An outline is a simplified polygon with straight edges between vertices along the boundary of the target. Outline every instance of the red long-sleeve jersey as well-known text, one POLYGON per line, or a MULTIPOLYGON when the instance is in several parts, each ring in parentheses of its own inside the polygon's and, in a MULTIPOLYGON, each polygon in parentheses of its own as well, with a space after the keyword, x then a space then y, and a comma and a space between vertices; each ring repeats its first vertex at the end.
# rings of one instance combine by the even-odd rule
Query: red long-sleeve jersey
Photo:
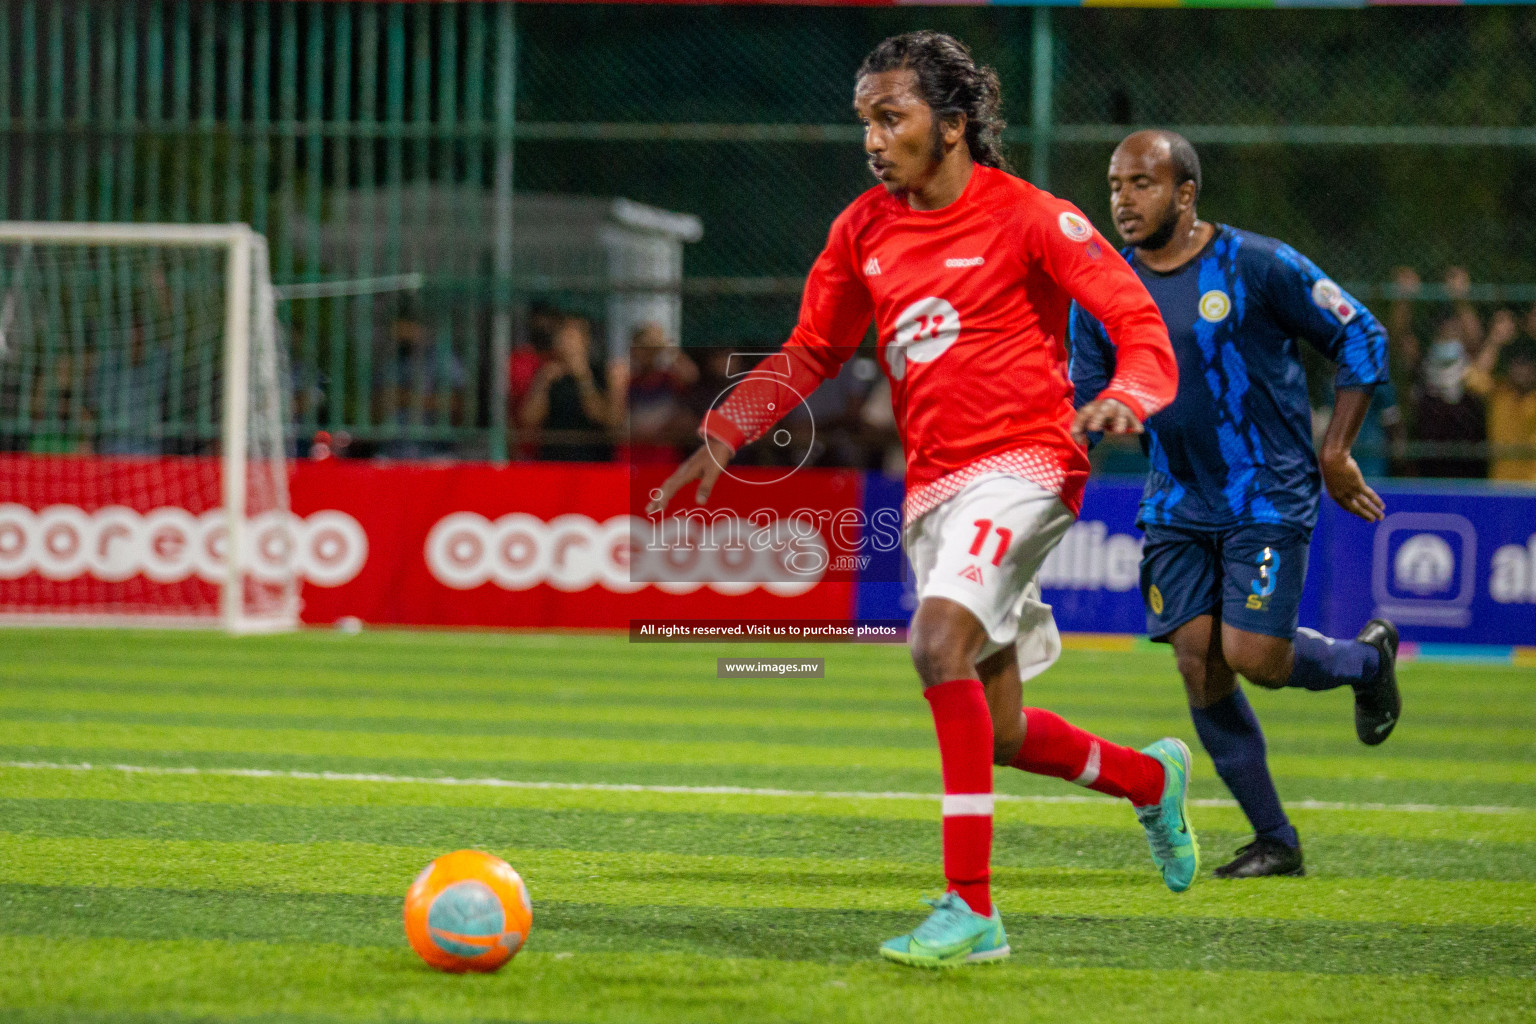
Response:
POLYGON ((918 211, 880 186, 867 191, 839 215, 806 283, 798 324, 778 357, 758 366, 702 424, 700 432, 737 448, 758 438, 857 351, 873 316, 877 324, 879 360, 891 384, 893 406, 906 452, 906 518, 910 522, 983 475, 1007 472, 1044 486, 1077 513, 1089 467, 1085 451, 1071 437, 1073 387, 1068 376, 1067 322, 1072 299, 1103 324, 1116 348, 1116 374, 1099 397, 1120 400, 1144 421, 1174 399, 1178 371, 1165 325, 1150 295, 1126 262, 1075 207, 1001 170, 977 165, 960 198, 938 211, 918 211))

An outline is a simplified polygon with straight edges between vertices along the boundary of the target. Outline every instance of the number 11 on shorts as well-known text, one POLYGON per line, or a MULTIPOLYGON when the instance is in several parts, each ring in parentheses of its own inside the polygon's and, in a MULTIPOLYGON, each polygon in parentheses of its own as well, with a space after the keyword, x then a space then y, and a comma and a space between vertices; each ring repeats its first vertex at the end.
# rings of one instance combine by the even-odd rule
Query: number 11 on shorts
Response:
MULTIPOLYGON (((970 556, 980 556, 989 534, 995 531, 993 522, 989 519, 978 519, 973 522, 978 531, 969 551, 970 556)), ((1013 532, 998 526, 995 530, 998 537, 996 552, 991 562, 995 566, 999 566, 1003 557, 1012 541, 1013 532)))

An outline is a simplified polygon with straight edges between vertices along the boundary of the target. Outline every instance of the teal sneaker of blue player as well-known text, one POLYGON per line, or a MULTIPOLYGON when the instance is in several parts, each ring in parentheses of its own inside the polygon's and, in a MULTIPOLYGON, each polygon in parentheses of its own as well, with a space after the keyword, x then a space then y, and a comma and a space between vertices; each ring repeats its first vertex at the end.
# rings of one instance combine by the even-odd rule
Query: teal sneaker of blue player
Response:
POLYGON ((1144 748, 1142 752, 1158 760, 1165 769, 1165 785, 1160 803, 1135 808, 1136 814, 1146 833, 1153 859, 1167 887, 1175 893, 1186 891, 1195 879, 1199 864, 1198 840, 1187 813, 1187 797, 1191 758, 1187 745, 1177 738, 1164 738, 1144 748))
POLYGON ((941 968, 958 966, 964 963, 998 959, 1008 956, 1011 952, 999 913, 995 905, 990 917, 976 913, 953 891, 940 897, 923 899, 933 910, 927 920, 912 932, 886 941, 880 947, 881 955, 890 960, 910 966, 941 968))

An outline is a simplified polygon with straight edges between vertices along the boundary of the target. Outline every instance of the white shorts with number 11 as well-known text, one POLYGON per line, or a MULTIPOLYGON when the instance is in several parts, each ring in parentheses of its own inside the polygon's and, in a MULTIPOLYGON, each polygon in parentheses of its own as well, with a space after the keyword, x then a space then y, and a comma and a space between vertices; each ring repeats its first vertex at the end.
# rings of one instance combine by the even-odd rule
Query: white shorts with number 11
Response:
POLYGON ((907 526, 903 542, 913 568, 918 599, 945 598, 966 607, 982 624, 988 637, 978 661, 1015 644, 1020 678, 1026 680, 1047 669, 1060 656, 1061 642, 1049 606, 1042 602, 1037 576, 1045 560, 1076 519, 1058 497, 1035 484, 1013 475, 984 476, 907 526))

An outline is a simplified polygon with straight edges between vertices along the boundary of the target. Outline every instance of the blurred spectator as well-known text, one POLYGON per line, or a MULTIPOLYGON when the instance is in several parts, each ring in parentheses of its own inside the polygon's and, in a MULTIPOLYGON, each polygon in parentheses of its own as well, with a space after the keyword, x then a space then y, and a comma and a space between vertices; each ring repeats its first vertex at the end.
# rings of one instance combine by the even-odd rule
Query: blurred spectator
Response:
MULTIPOLYGON (((1425 349, 1420 339, 1424 325, 1414 321, 1422 297, 1423 285, 1418 273, 1410 267, 1399 267, 1394 270, 1394 293, 1387 317, 1387 325, 1391 349, 1391 364, 1396 378, 1401 384, 1416 380, 1425 349)), ((1456 322, 1456 333, 1469 359, 1480 350, 1483 336, 1482 322, 1469 299, 1471 286, 1470 274, 1463 268, 1453 266, 1447 269, 1442 286, 1452 306, 1448 317, 1456 322)), ((1443 327, 1446 316, 1442 314, 1436 328, 1443 327)))
POLYGON ((1488 474, 1486 458, 1457 454, 1460 446, 1468 451, 1479 451, 1487 436, 1485 406, 1480 397, 1466 388, 1466 378, 1470 365, 1462 333, 1463 327, 1459 317, 1451 316, 1442 320, 1433 340, 1421 360, 1413 394, 1414 421, 1413 440, 1428 443, 1430 453, 1415 459, 1415 475, 1422 477, 1483 478, 1488 474))
POLYGON ((1411 378, 1415 375, 1421 353, 1414 322, 1415 302, 1422 292, 1422 282, 1416 271, 1409 267, 1398 267, 1393 270, 1394 289, 1386 320, 1389 339, 1390 355, 1389 364, 1393 370, 1404 372, 1411 378))
POLYGON ((695 351, 699 362, 697 378, 683 398, 692 422, 697 424, 734 381, 731 374, 734 369, 732 357, 737 355, 737 350, 729 347, 713 347, 695 351))
POLYGON ((905 456, 896 422, 889 381, 882 374, 871 389, 860 410, 860 419, 865 431, 866 442, 872 449, 872 460, 885 476, 894 479, 903 479, 905 474, 905 456))
POLYGON ((1457 321, 1459 334, 1469 358, 1474 357, 1480 352, 1483 344, 1483 327, 1481 319, 1470 300, 1471 282, 1470 275, 1464 268, 1453 266, 1447 269, 1443 282, 1447 296, 1452 305, 1452 315, 1457 321))
POLYGON ((1512 312, 1502 309, 1491 318, 1485 346, 1466 373, 1467 387, 1483 397, 1487 404, 1487 437, 1494 449, 1491 477, 1497 480, 1536 482, 1536 450, 1520 455, 1509 453, 1509 449, 1536 449, 1536 338, 1530 330, 1536 326, 1536 306, 1526 317, 1527 334, 1522 335, 1512 312))
POLYGON ((553 356, 553 340, 566 314, 546 303, 534 303, 529 310, 525 336, 516 343, 509 354, 508 373, 509 451, 514 459, 530 460, 538 458, 538 446, 520 427, 519 412, 539 371, 553 356))
POLYGON ((30 429, 23 433, 26 450, 34 454, 90 454, 92 450, 89 435, 93 425, 93 411, 85 400, 85 363, 82 357, 58 352, 47 367, 34 378, 30 403, 32 421, 30 429))
POLYGON ((857 355, 845 361, 837 375, 824 381, 798 406, 787 414, 782 424, 797 441, 773 450, 777 463, 793 465, 801 463, 826 467, 865 468, 871 458, 877 458, 862 417, 864 405, 879 374, 878 367, 872 358, 857 355))
POLYGON ((616 366, 606 375, 592 361, 591 323, 582 316, 564 316, 553 335, 551 357, 535 372, 518 413, 518 424, 525 430, 540 432, 539 458, 557 461, 609 461, 614 455, 609 433, 616 423, 615 385, 623 382, 622 370, 616 366))
POLYGON ((324 461, 334 458, 343 458, 349 456, 353 441, 351 434, 345 430, 332 431, 319 429, 313 436, 308 447, 307 457, 313 461, 324 461))
POLYGON ((625 397, 628 409, 628 453, 631 463, 672 463, 680 458, 679 448, 692 439, 697 421, 690 416, 685 400, 689 388, 700 378, 698 367, 667 335, 661 325, 644 324, 632 336, 625 397))
POLYGON ((392 321, 390 358, 375 373, 375 423, 395 429, 396 436, 380 445, 379 454, 385 458, 418 459, 451 456, 454 442, 446 438, 431 438, 420 436, 436 429, 448 428, 460 422, 467 376, 462 362, 447 345, 433 345, 425 325, 415 317, 401 316, 392 321))
POLYGON ((168 345, 146 346, 142 324, 134 323, 124 345, 106 344, 97 355, 91 390, 98 416, 98 451, 103 454, 132 455, 154 455, 163 452, 166 403, 165 397, 169 374, 168 345))
POLYGON ((515 344, 509 354, 508 375, 508 399, 511 409, 520 408, 540 367, 551 357, 554 337, 565 316, 557 308, 538 302, 530 308, 527 322, 526 337, 515 344))

